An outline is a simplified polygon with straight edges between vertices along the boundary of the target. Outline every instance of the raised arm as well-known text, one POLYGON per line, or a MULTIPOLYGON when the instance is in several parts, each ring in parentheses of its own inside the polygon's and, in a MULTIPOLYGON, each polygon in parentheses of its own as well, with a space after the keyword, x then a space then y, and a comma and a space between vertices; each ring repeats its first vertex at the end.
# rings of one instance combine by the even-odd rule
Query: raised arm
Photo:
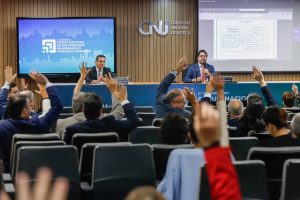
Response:
POLYGON ((86 66, 86 63, 84 62, 82 62, 80 68, 79 66, 80 70, 80 76, 79 80, 78 80, 73 92, 73 96, 76 96, 81 90, 83 83, 84 85, 84 80, 85 80, 87 75, 89 71, 86 66))

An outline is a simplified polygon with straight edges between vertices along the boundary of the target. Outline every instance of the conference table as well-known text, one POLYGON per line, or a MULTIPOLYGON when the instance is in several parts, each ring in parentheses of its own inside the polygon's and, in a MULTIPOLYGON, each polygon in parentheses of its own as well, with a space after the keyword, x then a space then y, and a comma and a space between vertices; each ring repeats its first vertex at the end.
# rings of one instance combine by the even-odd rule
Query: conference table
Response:
MULTIPOLYGON (((154 83, 136 82, 132 82, 127 85, 128 97, 129 101, 138 106, 153 106, 155 103, 156 91, 159 85, 158 81, 154 83)), ((255 92, 261 95, 260 88, 259 84, 255 82, 241 82, 237 83, 225 83, 225 99, 228 100, 235 98, 242 100, 246 100, 248 94, 254 92, 255 92)), ((89 92, 93 92, 101 97, 104 107, 107 107, 111 105, 111 96, 105 84, 85 84, 80 91, 89 92)), ((71 106, 72 102, 73 91, 76 83, 56 83, 59 95, 65 107, 71 106)), ((292 90, 292 82, 268 82, 268 85, 278 104, 282 106, 281 96, 283 92, 292 90)), ((181 89, 185 87, 193 88, 199 101, 202 98, 205 92, 205 84, 181 83, 173 83, 168 89, 180 88, 181 89)), ((217 97, 214 91, 212 95, 212 100, 216 102, 217 97)), ((296 83, 300 88, 300 83, 296 83)))

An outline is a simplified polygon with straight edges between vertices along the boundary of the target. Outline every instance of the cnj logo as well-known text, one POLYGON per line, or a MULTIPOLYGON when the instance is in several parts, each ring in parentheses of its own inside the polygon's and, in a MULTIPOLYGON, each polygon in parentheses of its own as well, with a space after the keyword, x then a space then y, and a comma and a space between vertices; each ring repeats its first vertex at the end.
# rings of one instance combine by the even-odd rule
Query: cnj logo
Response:
POLYGON ((162 35, 167 35, 169 30, 169 22, 167 21, 165 21, 165 25, 163 27, 163 22, 161 19, 158 26, 147 20, 148 21, 143 21, 139 26, 139 32, 143 35, 151 35, 153 33, 153 29, 157 34, 162 35))
POLYGON ((56 53, 56 40, 54 39, 44 39, 46 40, 42 40, 42 52, 45 53, 56 53))

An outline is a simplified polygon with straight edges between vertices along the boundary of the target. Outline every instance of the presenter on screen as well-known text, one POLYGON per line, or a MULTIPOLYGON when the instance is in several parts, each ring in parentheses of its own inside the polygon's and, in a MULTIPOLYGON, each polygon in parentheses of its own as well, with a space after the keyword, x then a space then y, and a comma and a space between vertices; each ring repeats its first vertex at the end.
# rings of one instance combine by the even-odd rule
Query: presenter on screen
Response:
POLYGON ((206 51, 202 49, 203 50, 199 50, 196 56, 197 56, 197 60, 198 62, 189 66, 186 73, 184 80, 184 82, 192 82, 196 83, 207 82, 210 76, 216 73, 215 72, 214 66, 207 63, 207 59, 208 55, 206 51))
POLYGON ((109 73, 111 73, 110 69, 105 67, 106 57, 103 55, 98 55, 96 58, 95 62, 95 66, 93 66, 91 70, 89 72, 86 77, 86 82, 89 83, 95 84, 97 83, 104 82, 106 81, 105 76, 106 75, 108 76, 109 73))

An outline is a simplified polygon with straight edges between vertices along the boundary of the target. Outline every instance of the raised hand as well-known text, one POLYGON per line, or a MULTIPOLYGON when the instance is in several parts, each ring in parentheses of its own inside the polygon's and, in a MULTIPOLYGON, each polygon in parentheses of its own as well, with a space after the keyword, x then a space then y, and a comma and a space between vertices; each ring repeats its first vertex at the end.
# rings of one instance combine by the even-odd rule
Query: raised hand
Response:
POLYGON ((37 83, 45 85, 48 83, 49 83, 49 81, 47 77, 40 73, 36 72, 31 72, 29 75, 31 79, 32 79, 37 83))
POLYGON ((82 62, 80 66, 79 65, 80 70, 80 74, 82 78, 85 78, 89 71, 87 68, 87 63, 86 62, 82 62))
POLYGON ((118 94, 118 89, 117 80, 113 79, 110 73, 107 75, 109 76, 105 75, 106 81, 106 83, 105 81, 107 87, 111 93, 115 95, 117 98, 118 94))
POLYGON ((5 71, 4 77, 5 75, 5 80, 8 84, 12 83, 15 79, 17 75, 18 74, 13 74, 13 72, 12 67, 8 66, 6 66, 4 71, 5 71))
POLYGON ((30 84, 26 83, 26 80, 23 78, 21 78, 21 86, 22 90, 27 90, 28 89, 28 85, 30 84))
POLYGON ((218 97, 219 100, 223 100, 225 99, 224 94, 224 80, 223 76, 220 75, 222 74, 218 74, 214 75, 211 81, 214 89, 216 90, 218 97))
POLYGON ((265 86, 266 85, 263 74, 260 69, 259 67, 253 66, 252 68, 252 72, 251 76, 257 81, 259 82, 261 86, 265 86))
POLYGON ((297 85, 293 83, 292 87, 292 91, 293 91, 295 95, 299 94, 297 85))
POLYGON ((120 102, 121 101, 122 103, 123 100, 127 100, 127 95, 128 95, 127 91, 127 87, 126 86, 122 84, 123 85, 118 85, 118 96, 117 96, 120 102))
POLYGON ((179 73, 180 72, 184 71, 186 69, 188 64, 187 65, 187 61, 186 57, 183 57, 177 62, 175 70, 179 73))
POLYGON ((34 90, 34 92, 35 92, 41 96, 43 100, 44 99, 45 99, 49 98, 46 88, 46 86, 42 84, 37 83, 37 85, 39 89, 40 90, 34 90))
POLYGON ((194 107, 197 102, 196 96, 193 88, 190 89, 192 90, 188 89, 190 88, 184 87, 184 89, 182 90, 185 96, 189 101, 192 105, 194 107))

